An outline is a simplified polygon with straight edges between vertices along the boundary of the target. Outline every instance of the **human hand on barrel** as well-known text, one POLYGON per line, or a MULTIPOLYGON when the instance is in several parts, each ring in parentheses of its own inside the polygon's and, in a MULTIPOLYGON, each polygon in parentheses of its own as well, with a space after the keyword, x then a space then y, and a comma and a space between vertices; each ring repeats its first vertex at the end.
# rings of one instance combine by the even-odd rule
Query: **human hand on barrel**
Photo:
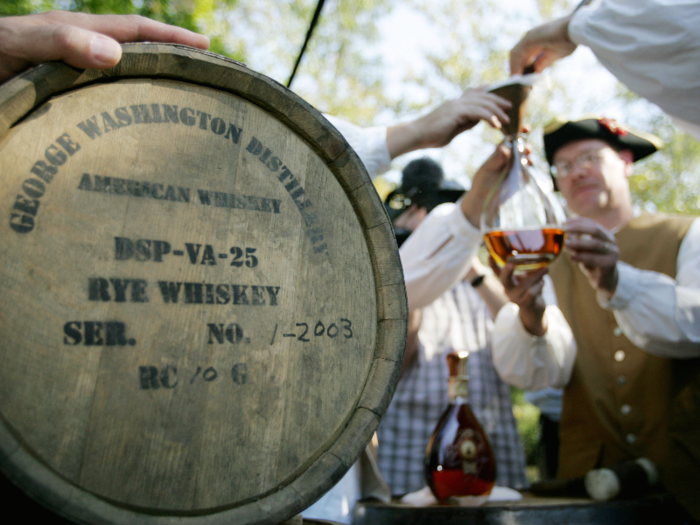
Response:
POLYGON ((481 120, 498 129, 511 121, 505 111, 512 106, 509 101, 492 93, 488 93, 480 89, 468 89, 458 98, 446 101, 428 114, 413 121, 388 128, 387 133, 387 144, 391 158, 419 149, 442 147, 447 145, 459 134, 474 127, 481 120))
POLYGON ((121 48, 119 43, 147 41, 176 43, 204 49, 209 47, 209 39, 205 36, 136 15, 96 15, 58 11, 32 15, 0 18, 0 84, 32 66, 48 61, 61 60, 74 67, 103 69, 115 66, 121 58, 121 48))

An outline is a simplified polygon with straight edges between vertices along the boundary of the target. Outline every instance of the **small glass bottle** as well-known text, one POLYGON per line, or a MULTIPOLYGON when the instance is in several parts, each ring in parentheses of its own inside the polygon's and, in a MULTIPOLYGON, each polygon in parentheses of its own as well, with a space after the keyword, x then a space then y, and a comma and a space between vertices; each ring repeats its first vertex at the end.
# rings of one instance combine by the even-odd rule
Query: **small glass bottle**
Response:
POLYGON ((449 405, 441 417, 427 445, 425 460, 425 474, 428 485, 437 499, 442 503, 454 497, 473 496, 489 496, 496 479, 496 464, 490 443, 483 429, 474 415, 468 403, 468 387, 467 364, 469 352, 453 352, 447 355, 450 376, 448 385, 449 405))
POLYGON ((490 91, 511 101, 513 105, 508 114, 512 121, 502 129, 505 135, 504 145, 511 150, 510 161, 498 184, 486 199, 481 217, 481 229, 487 249, 498 265, 502 267, 508 262, 513 262, 518 270, 531 270, 547 266, 556 258, 563 248, 565 237, 562 227, 564 212, 552 192, 544 189, 533 175, 525 151, 525 143, 522 127, 525 101, 531 87, 515 82, 490 91))

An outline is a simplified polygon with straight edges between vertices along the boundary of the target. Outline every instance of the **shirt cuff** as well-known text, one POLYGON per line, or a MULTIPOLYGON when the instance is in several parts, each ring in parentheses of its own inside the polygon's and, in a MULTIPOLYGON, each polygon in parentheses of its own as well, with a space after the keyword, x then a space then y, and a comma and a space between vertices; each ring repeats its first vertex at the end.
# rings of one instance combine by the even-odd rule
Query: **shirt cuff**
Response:
POLYGON ((447 223, 449 232, 452 236, 454 240, 467 243, 470 245, 480 245, 483 239, 481 232, 471 224, 462 211, 460 198, 451 212, 447 223))
POLYGON ((584 35, 585 26, 591 13, 602 3, 594 0, 592 3, 577 10, 570 19, 568 27, 569 39, 577 45, 589 45, 584 35))
POLYGON ((383 127, 372 127, 367 129, 365 138, 368 151, 374 165, 374 174, 380 174, 385 172, 390 168, 391 158, 389 152, 386 138, 387 128, 383 127))
POLYGON ((625 308, 637 293, 638 289, 639 275, 639 270, 619 260, 617 264, 618 277, 618 281, 615 293, 609 301, 600 291, 596 294, 599 305, 603 308, 609 310, 621 309, 625 308))
MULTIPOLYGON (((531 333, 525 328, 519 315, 519 308, 517 304, 510 302, 502 307, 497 314, 494 328, 512 330, 516 340, 529 342, 533 345, 539 345, 546 344, 546 333, 542 336, 537 336, 531 333)), ((548 312, 545 309, 545 318, 548 312)))

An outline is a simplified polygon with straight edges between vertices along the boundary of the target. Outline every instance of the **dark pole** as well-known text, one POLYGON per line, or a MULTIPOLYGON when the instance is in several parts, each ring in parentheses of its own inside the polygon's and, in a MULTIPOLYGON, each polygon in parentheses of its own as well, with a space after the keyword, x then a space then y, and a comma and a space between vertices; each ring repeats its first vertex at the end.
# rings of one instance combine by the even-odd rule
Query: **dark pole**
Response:
POLYGON ((324 4, 325 0, 319 0, 316 7, 313 17, 310 24, 303 44, 296 61, 292 72, 287 82, 286 86, 289 88, 291 85, 301 61, 304 54, 309 41, 310 41, 313 31, 320 17, 320 14, 324 4))

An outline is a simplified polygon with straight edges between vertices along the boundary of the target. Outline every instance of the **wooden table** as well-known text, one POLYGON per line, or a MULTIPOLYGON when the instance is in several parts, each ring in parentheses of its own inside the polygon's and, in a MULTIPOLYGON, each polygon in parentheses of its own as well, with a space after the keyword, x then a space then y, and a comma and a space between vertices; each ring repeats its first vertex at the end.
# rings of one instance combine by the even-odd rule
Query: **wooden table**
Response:
POLYGON ((632 500, 626 500, 601 503, 586 499, 558 498, 544 498, 526 494, 522 500, 514 502, 495 502, 472 508, 445 506, 415 507, 398 504, 387 504, 375 502, 360 502, 355 506, 354 525, 453 525, 457 524, 482 525, 623 525, 641 525, 645 524, 664 525, 684 524, 681 513, 671 497, 667 495, 658 495, 632 500))

